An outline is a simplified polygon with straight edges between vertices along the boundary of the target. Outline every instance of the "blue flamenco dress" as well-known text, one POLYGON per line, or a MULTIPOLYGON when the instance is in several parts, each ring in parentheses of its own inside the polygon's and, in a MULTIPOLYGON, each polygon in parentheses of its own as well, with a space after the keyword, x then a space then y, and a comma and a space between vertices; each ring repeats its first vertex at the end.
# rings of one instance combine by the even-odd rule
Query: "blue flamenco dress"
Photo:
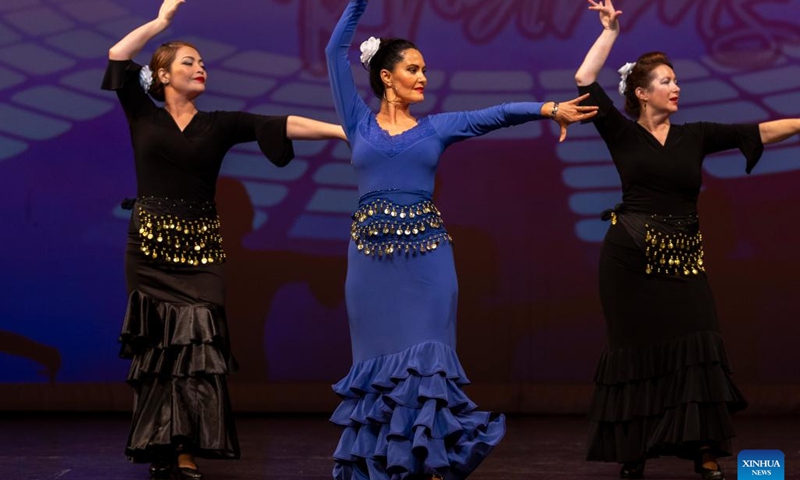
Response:
POLYGON ((432 115, 420 119, 415 127, 397 135, 390 135, 378 125, 374 114, 360 97, 352 76, 348 54, 358 21, 366 8, 367 0, 352 0, 345 10, 325 51, 336 110, 349 138, 361 199, 354 215, 348 254, 346 298, 354 364, 347 376, 332 387, 342 400, 330 420, 344 429, 334 455, 333 477, 339 480, 399 480, 415 475, 438 475, 448 480, 466 478, 501 440, 505 432, 504 416, 482 411, 461 390, 469 381, 455 352, 458 289, 451 242, 432 197, 435 174, 441 154, 450 144, 500 128, 541 119, 541 103, 525 102, 504 104, 483 110, 432 115))

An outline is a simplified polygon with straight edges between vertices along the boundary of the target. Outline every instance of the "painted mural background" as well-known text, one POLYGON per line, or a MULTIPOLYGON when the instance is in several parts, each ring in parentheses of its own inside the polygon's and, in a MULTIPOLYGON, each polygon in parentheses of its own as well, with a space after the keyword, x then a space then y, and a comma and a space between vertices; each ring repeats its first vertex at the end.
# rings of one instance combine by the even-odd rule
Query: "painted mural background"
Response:
MULTIPOLYGON (((117 358, 117 338, 125 306, 123 258, 128 213, 117 205, 136 190, 127 125, 113 93, 99 90, 109 46, 128 31, 154 17, 160 2, 135 0, 3 0, 0 9, 0 270, 4 278, 0 296, 0 383, 121 382, 128 364, 117 358)), ((473 382, 589 382, 605 339, 597 293, 596 264, 605 227, 598 213, 620 201, 619 183, 605 147, 591 124, 573 127, 560 145, 552 122, 539 122, 500 131, 449 149, 441 163, 435 198, 454 240, 460 285, 459 353, 473 382)), ((229 260, 229 315, 234 347, 242 368, 233 383, 332 382, 345 374, 351 362, 343 288, 350 217, 358 198, 347 145, 333 142, 297 142, 297 159, 284 170, 271 166, 252 144, 233 149, 224 163, 217 196, 229 260)), ((740 154, 723 154, 706 159, 701 209, 708 267, 729 349, 741 383, 800 384, 795 349, 800 336, 798 286, 800 232, 796 206, 800 201, 800 138, 768 148, 754 174, 746 176, 740 154)), ((359 41, 370 35, 407 37, 419 44, 429 67, 428 96, 415 113, 472 109, 515 100, 570 99, 576 94, 572 75, 601 29, 584 1, 506 0, 373 0, 357 35, 359 41)), ((673 58, 681 85, 681 110, 675 121, 756 122, 800 114, 800 0, 619 1, 623 32, 600 81, 615 92, 617 67, 648 50, 664 50, 673 58)), ((189 0, 180 10, 171 29, 156 40, 180 38, 197 44, 209 70, 209 86, 200 108, 276 114, 292 113, 335 122, 324 64, 324 47, 345 0, 189 0)), ((358 66, 353 73, 367 99, 367 73, 358 66)), ((157 41, 137 58, 145 64, 157 41)))

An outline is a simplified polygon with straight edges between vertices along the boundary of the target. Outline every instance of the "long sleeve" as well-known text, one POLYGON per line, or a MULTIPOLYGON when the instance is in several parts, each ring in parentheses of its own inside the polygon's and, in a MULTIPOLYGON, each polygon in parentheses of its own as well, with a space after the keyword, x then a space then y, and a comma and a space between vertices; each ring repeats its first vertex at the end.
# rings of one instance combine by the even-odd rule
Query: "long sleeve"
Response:
POLYGON ((521 124, 546 118, 540 114, 543 103, 537 102, 514 102, 506 103, 480 110, 445 113, 430 116, 430 120, 434 128, 446 146, 465 139, 486 134, 497 129, 521 124))
POLYGON ((346 132, 348 139, 352 139, 356 127, 362 116, 369 113, 369 108, 359 95, 353 78, 348 57, 350 46, 354 37, 358 21, 366 8, 367 0, 351 0, 344 11, 333 32, 325 50, 330 84, 332 89, 333 98, 337 114, 346 132))

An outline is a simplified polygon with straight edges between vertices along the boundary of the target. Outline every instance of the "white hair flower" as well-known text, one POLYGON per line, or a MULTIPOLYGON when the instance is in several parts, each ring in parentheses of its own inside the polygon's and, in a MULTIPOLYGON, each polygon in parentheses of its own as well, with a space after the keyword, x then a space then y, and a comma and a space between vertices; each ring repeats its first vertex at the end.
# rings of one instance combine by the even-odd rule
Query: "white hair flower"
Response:
POLYGON ((375 37, 371 37, 360 44, 360 49, 361 53, 360 60, 363 65, 368 66, 371 60, 380 48, 381 40, 375 37))
POLYGON ((629 62, 618 69, 618 73, 620 74, 621 78, 619 85, 619 92, 621 96, 625 96, 626 86, 626 82, 627 78, 633 69, 636 64, 629 62))
POLYGON ((149 66, 145 65, 140 71, 139 77, 139 81, 141 86, 146 93, 148 93, 153 82, 153 73, 149 66))

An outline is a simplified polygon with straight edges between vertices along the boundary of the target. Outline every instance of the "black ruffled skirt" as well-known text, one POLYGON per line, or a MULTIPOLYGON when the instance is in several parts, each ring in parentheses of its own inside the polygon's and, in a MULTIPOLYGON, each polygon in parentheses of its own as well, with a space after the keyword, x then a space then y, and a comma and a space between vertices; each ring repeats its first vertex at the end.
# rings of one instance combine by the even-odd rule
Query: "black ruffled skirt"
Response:
POLYGON ((600 259, 600 293, 607 325, 608 346, 602 355, 595 376, 596 386, 589 413, 591 424, 587 460, 627 463, 666 454, 692 460, 702 446, 718 456, 731 456, 730 440, 734 435, 731 414, 746 407, 747 403, 731 379, 731 369, 719 331, 714 300, 705 274, 687 277, 646 274, 647 260, 622 224, 611 225, 605 240, 600 259))
POLYGON ((236 369, 235 361, 231 353, 224 306, 225 284, 222 265, 174 265, 147 257, 142 253, 137 215, 131 221, 126 257, 126 272, 129 300, 120 338, 121 356, 132 360, 127 382, 135 391, 134 413, 125 455, 133 462, 151 462, 169 458, 176 444, 186 445, 199 458, 236 459, 241 456, 228 393, 226 375, 236 369))

